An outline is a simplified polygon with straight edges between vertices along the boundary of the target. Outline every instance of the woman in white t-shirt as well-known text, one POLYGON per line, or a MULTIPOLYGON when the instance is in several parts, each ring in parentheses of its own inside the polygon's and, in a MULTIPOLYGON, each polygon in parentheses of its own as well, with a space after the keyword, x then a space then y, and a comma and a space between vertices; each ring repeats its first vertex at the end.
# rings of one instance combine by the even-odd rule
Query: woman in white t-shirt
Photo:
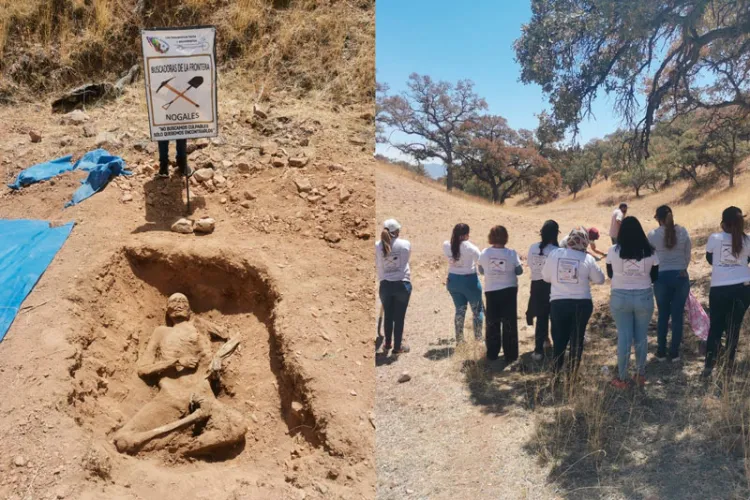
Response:
POLYGON ((727 335, 726 350, 728 367, 731 368, 734 362, 740 331, 745 314, 750 304, 750 237, 744 231, 744 217, 740 208, 732 206, 723 211, 721 225, 723 232, 712 234, 707 242, 706 257, 712 268, 711 285, 709 297, 710 321, 710 328, 707 344, 707 350, 703 375, 709 377, 716 362, 716 357, 722 342, 722 337, 725 331, 727 335))
POLYGON ((531 290, 526 315, 527 323, 530 327, 536 317, 535 338, 535 347, 531 358, 538 361, 543 359, 545 347, 550 344, 549 337, 549 322, 551 285, 542 278, 542 270, 549 254, 554 250, 558 248, 559 226, 554 220, 549 220, 544 223, 540 232, 541 241, 533 244, 528 250, 527 260, 531 273, 531 290))
POLYGON ((571 374, 575 374, 582 358, 585 331, 593 310, 593 304, 590 283, 601 284, 606 280, 604 274, 597 264, 595 258, 586 252, 589 243, 587 231, 582 228, 576 228, 565 238, 566 246, 553 251, 547 258, 542 271, 542 277, 546 282, 551 283, 550 310, 551 325, 555 362, 553 367, 556 374, 562 369, 568 344, 570 343, 570 359, 568 367, 571 374))
POLYGON ((393 348, 393 354, 397 354, 409 352, 409 347, 402 342, 405 317, 412 289, 410 278, 410 242, 399 237, 401 226, 395 219, 389 219, 384 222, 381 240, 376 243, 375 248, 376 266, 379 283, 379 296, 384 310, 385 352, 393 348))
POLYGON ((473 329, 476 340, 482 340, 482 326, 484 317, 482 299, 482 290, 480 281, 477 275, 476 263, 480 254, 479 249, 469 241, 470 229, 467 224, 459 223, 453 229, 451 239, 444 242, 443 247, 444 254, 448 260, 448 276, 446 285, 456 308, 454 320, 456 340, 459 343, 463 341, 463 332, 467 305, 471 307, 473 314, 473 329))
POLYGON ((509 238, 506 228, 502 226, 495 226, 490 231, 488 238, 490 246, 482 251, 478 260, 480 274, 485 276, 485 289, 487 324, 486 329, 486 336, 487 360, 498 360, 501 345, 506 365, 518 359, 517 304, 518 284, 518 275, 522 274, 523 270, 520 259, 516 251, 505 247, 509 238))
POLYGON ((615 388, 623 389, 628 387, 628 369, 631 347, 635 347, 636 373, 632 380, 639 386, 645 385, 645 368, 648 349, 647 331, 654 311, 654 297, 652 285, 658 278, 659 270, 659 261, 655 250, 651 245, 638 219, 634 217, 627 217, 622 220, 616 245, 611 247, 607 256, 607 273, 611 281, 611 293, 610 302, 611 312, 616 324, 618 333, 618 376, 610 382, 615 388))

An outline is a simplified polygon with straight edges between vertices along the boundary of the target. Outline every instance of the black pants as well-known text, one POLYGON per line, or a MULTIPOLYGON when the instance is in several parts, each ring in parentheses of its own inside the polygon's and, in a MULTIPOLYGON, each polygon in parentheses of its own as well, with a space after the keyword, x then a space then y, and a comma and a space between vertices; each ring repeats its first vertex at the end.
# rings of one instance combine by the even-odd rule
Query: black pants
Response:
POLYGON ((514 287, 485 293, 486 301, 486 337, 487 359, 492 360, 498 359, 501 345, 505 361, 509 363, 515 361, 518 357, 517 307, 517 299, 518 287, 514 287))
MULTIPOLYGON (((178 139, 175 141, 176 145, 176 163, 181 170, 186 170, 187 164, 187 139, 178 139)), ((163 173, 167 173, 169 164, 169 141, 158 141, 159 154, 160 172, 163 173)))
POLYGON ((412 289, 411 283, 407 281, 390 281, 384 280, 380 282, 379 294, 384 311, 385 345, 390 348, 392 346, 397 352, 401 347, 405 318, 412 289))
POLYGON ((544 342, 549 338, 550 295, 551 291, 551 284, 541 280, 535 280, 531 282, 531 290, 526 315, 528 324, 531 325, 534 317, 536 318, 535 333, 535 347, 534 352, 541 354, 544 352, 544 342))
POLYGON ((727 335, 726 348, 729 363, 733 362, 735 358, 739 335, 745 313, 750 305, 750 285, 737 284, 726 286, 711 287, 709 297, 710 321, 710 329, 708 338, 705 365, 707 369, 712 369, 716 361, 716 357, 722 342, 722 336, 726 330, 727 335))
POLYGON ((581 360, 584 344, 584 337, 587 324, 593 312, 593 302, 589 299, 562 299, 552 301, 550 311, 555 360, 554 369, 556 373, 563 367, 565 354, 568 344, 570 344, 569 369, 571 373, 576 371, 581 360))

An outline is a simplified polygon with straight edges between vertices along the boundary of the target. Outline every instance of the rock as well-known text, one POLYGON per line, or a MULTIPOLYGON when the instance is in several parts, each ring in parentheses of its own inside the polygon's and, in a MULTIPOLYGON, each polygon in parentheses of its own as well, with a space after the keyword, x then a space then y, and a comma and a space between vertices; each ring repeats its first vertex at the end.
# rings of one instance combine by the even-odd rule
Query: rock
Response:
POLYGON ((339 194, 339 202, 343 203, 350 199, 351 195, 351 194, 343 185, 340 189, 339 194))
POLYGON ((189 156, 196 152, 198 150, 198 146, 193 142, 191 142, 186 145, 186 152, 189 156))
POLYGON ((366 145, 368 141, 362 137, 351 137, 349 140, 350 143, 354 145, 362 146, 366 145))
POLYGON ((260 147, 260 151, 262 155, 274 155, 278 152, 279 148, 277 144, 274 142, 266 142, 268 143, 263 143, 260 147))
POLYGON ((297 401, 293 401, 291 405, 291 411, 294 416, 299 420, 304 420, 304 407, 301 403, 297 401))
POLYGON ((314 203, 322 199, 323 197, 319 195, 311 195, 307 197, 307 200, 314 203))
POLYGON ((235 164, 235 168, 236 167, 238 172, 243 173, 251 173, 252 169, 252 168, 249 162, 245 159, 240 159, 242 160, 238 160, 235 164))
POLYGON ((96 147, 108 147, 106 146, 115 147, 121 147, 122 143, 114 134, 107 132, 100 132, 96 137, 95 143, 96 147))
POLYGON ((356 391, 352 390, 351 389, 350 394, 351 396, 355 396, 356 397, 358 395, 356 391))
POLYGON ((345 169, 345 167, 339 164, 333 164, 329 166, 329 170, 332 171, 344 171, 345 169))
POLYGON ((61 147, 65 147, 72 144, 73 143, 73 139, 70 137, 68 136, 64 136, 60 141, 60 145, 61 147))
POLYGON ((243 195, 246 200, 254 200, 257 198, 254 194, 249 191, 245 191, 244 190, 243 195))
POLYGON ((220 188, 226 185, 226 178, 220 174, 215 174, 213 178, 214 185, 218 188, 220 188))
POLYGON ((200 233, 209 234, 213 232, 215 228, 215 219, 208 217, 204 217, 195 222, 193 229, 196 233, 200 233))
POLYGON ((224 145, 226 141, 225 141, 223 137, 219 136, 218 137, 214 137, 210 138, 210 143, 214 145, 219 146, 224 145))
POLYGON ((98 444, 93 444, 88 450, 82 461, 83 468, 91 474, 99 477, 105 479, 109 477, 112 469, 110 456, 104 448, 98 444))
POLYGON ((149 142, 147 146, 146 147, 146 152, 150 154, 154 154, 157 150, 157 144, 154 142, 149 142))
POLYGON ((61 122, 76 125, 80 125, 88 121, 90 117, 86 113, 81 110, 75 110, 71 112, 64 115, 61 122))
POLYGON ((399 376, 398 381, 399 383, 403 383, 407 382, 411 380, 411 377, 408 372, 405 371, 399 376))
POLYGON ((195 144, 197 148, 201 148, 201 149, 206 147, 210 145, 210 140, 207 138, 201 138, 196 140, 195 144))
POLYGON ((312 186, 309 179, 305 178, 298 178, 294 180, 294 181, 298 190, 298 192, 302 193, 309 192, 312 190, 312 186))
POLYGON ((230 193, 230 197, 229 198, 231 202, 236 202, 240 200, 239 196, 234 193, 230 193))
POLYGON ((134 144, 133 147, 136 151, 143 152, 145 152, 149 142, 150 141, 140 141, 134 144))
POLYGON ((247 200, 246 200, 242 202, 241 201, 241 206, 248 209, 252 206, 251 202, 247 200))
POLYGON ((324 239, 329 242, 332 243, 337 243, 341 241, 341 237, 339 233, 333 232, 328 232, 324 234, 324 239))
POLYGON ((30 139, 32 143, 37 143, 41 142, 42 138, 42 136, 38 131, 32 130, 29 133, 30 139))
POLYGON ((57 489, 55 495, 58 500, 60 500, 66 498, 67 494, 67 490, 65 488, 61 487, 57 489))
POLYGON ((180 219, 171 226, 171 230, 178 233, 183 234, 189 234, 193 233, 193 224, 191 220, 184 218, 180 219))
POLYGON ((226 197, 222 197, 220 200, 221 205, 222 204, 226 204, 227 203, 227 199, 226 197))
POLYGON ((291 167, 297 168, 301 168, 305 166, 306 166, 309 161, 309 158, 305 157, 292 157, 290 158, 289 158, 288 162, 291 167))
POLYGON ((206 182, 214 177, 214 170, 210 168, 200 168, 194 172, 193 176, 197 181, 202 182, 206 182))
POLYGON ((262 119, 266 119, 268 116, 267 112, 263 107, 258 104, 254 104, 253 107, 253 114, 258 117, 262 119))
POLYGON ((233 162, 229 160, 223 160, 221 163, 223 168, 226 169, 228 169, 232 167, 233 166, 233 162))
POLYGON ((97 127, 93 124, 88 124, 83 126, 83 133, 84 137, 95 137, 98 133, 97 127))
POLYGON ((26 459, 23 456, 19 455, 14 458, 13 462, 15 466, 20 467, 24 467, 27 463, 26 459))
POLYGON ((286 158, 280 157, 273 157, 272 162, 272 166, 276 168, 282 168, 286 166, 287 162, 286 158))
POLYGON ((122 202, 129 202, 133 200, 133 198, 132 194, 128 193, 126 193, 121 197, 122 202))

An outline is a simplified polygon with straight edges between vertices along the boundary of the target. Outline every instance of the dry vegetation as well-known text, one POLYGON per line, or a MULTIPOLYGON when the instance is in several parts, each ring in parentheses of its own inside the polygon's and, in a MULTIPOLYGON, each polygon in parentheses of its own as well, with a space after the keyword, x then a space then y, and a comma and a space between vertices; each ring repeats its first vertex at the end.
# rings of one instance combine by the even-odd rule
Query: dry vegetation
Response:
POLYGON ((96 79, 114 79, 131 66, 140 62, 139 28, 208 24, 217 26, 217 55, 225 70, 235 70, 249 90, 267 96, 275 90, 288 90, 300 95, 311 94, 337 104, 368 103, 374 98, 374 0, 0 0, 0 101, 31 100, 45 94, 96 79))

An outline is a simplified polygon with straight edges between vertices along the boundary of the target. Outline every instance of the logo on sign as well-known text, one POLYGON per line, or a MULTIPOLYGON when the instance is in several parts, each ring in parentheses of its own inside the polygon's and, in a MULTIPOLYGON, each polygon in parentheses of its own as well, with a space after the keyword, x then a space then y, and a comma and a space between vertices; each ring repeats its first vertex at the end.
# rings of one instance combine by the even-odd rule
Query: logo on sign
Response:
POLYGON ((156 37, 147 37, 147 39, 152 48, 158 52, 163 54, 168 52, 169 48, 169 44, 167 42, 156 37))

